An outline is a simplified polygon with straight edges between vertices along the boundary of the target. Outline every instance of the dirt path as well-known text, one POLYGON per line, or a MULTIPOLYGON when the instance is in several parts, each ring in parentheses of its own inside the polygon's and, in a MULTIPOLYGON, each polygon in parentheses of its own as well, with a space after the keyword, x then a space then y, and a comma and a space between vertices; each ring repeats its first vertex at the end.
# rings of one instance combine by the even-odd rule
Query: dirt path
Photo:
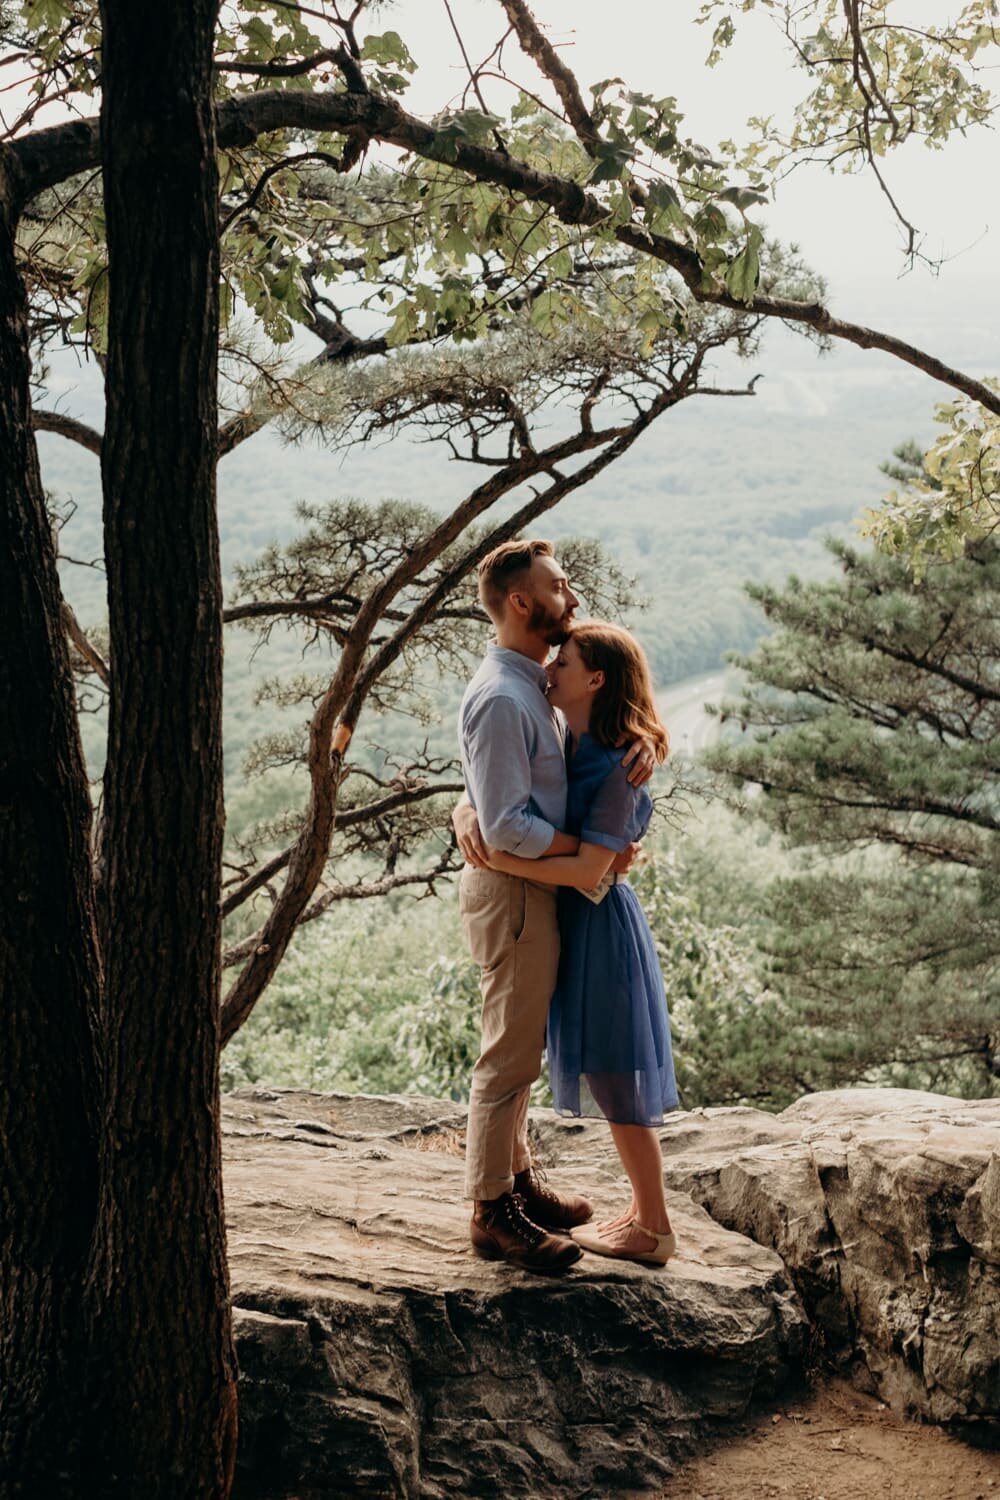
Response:
POLYGON ((843 1382, 833 1381, 746 1420, 735 1432, 732 1440, 684 1466, 661 1493, 660 1500, 1000 1500, 1000 1454, 973 1448, 931 1426, 909 1422, 843 1382))

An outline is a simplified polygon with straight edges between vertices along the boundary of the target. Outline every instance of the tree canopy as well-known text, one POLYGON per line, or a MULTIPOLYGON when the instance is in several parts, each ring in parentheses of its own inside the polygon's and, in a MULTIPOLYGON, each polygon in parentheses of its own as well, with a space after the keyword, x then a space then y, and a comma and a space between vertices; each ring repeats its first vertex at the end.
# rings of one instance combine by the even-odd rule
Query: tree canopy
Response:
MULTIPOLYGON (((700 143, 685 132, 683 90, 654 97, 615 79, 579 81, 523 0, 497 0, 497 45, 469 74, 458 101, 428 122, 406 112, 406 93, 417 68, 404 30, 381 29, 387 13, 365 4, 306 7, 279 0, 222 6, 216 35, 214 84, 220 153, 222 423, 218 449, 223 456, 274 416, 312 404, 312 380, 331 363, 362 360, 408 344, 477 339, 525 309, 541 333, 598 324, 608 310, 640 331, 648 350, 661 332, 680 333, 691 308, 705 302, 782 320, 818 340, 843 339, 906 361, 954 389, 938 454, 947 489, 931 506, 919 486, 893 494, 868 525, 882 545, 945 552, 994 522, 997 387, 894 335, 836 317, 828 310, 822 277, 765 237, 761 225, 788 172, 807 161, 874 175, 904 233, 907 259, 925 256, 918 213, 893 188, 893 153, 916 143, 941 151, 953 134, 989 125, 995 106, 990 64, 997 47, 993 0, 972 0, 947 22, 924 23, 895 1, 708 0, 700 9, 712 65, 721 61, 749 10, 767 15, 803 78, 804 92, 790 131, 761 111, 739 139, 700 143), (297 329, 318 336, 322 352, 304 365, 289 354, 297 329)), ((102 356, 108 292, 97 121, 85 112, 100 96, 100 27, 93 6, 74 0, 8 6, 4 66, 25 105, 7 129, 11 184, 20 219, 18 242, 41 375, 45 350, 69 340, 102 356), (79 118, 53 125, 69 109, 79 118)), ((100 435, 66 413, 36 404, 34 423, 100 451, 100 435)))
MULTIPOLYGON (((702 144, 685 135, 682 97, 636 93, 616 78, 582 87, 523 0, 497 0, 497 47, 471 75, 460 104, 427 123, 406 112, 402 102, 415 66, 403 35, 375 28, 383 14, 362 4, 311 8, 264 0, 223 8, 215 47, 226 315, 248 306, 270 340, 287 341, 296 323, 317 328, 330 346, 377 349, 417 339, 476 337, 529 299, 538 326, 548 329, 596 315, 573 275, 582 258, 604 262, 604 283, 648 338, 683 315, 675 289, 684 285, 691 298, 792 321, 818 336, 842 338, 904 358, 997 412, 1000 398, 982 382, 889 334, 832 317, 815 279, 767 270, 759 218, 782 174, 802 154, 877 173, 884 187, 890 154, 913 137, 939 148, 952 132, 988 122, 992 106, 987 67, 995 41, 990 0, 974 0, 947 26, 912 27, 889 0, 840 7, 828 0, 796 7, 760 0, 780 24, 809 85, 791 137, 777 141, 764 115, 740 142, 702 144), (341 301, 387 313, 375 338, 349 333, 338 308, 323 307, 331 284, 341 301), (492 96, 509 101, 501 114, 484 108, 487 79, 492 96), (675 288, 652 276, 656 262, 676 273, 675 288), (390 164, 390 146, 405 154, 390 164), (638 258, 619 265, 622 250, 638 258)), ((86 335, 100 348, 106 293, 98 193, 99 144, 96 120, 37 128, 67 98, 80 110, 100 90, 99 34, 91 6, 50 0, 10 12, 11 64, 39 69, 32 99, 9 133, 26 218, 21 251, 44 312, 42 336, 86 335)), ((705 4, 701 19, 715 22, 712 59, 731 41, 741 5, 705 4)))
POLYGON ((887 466, 885 472, 902 483, 902 489, 888 493, 879 507, 866 513, 861 528, 883 552, 908 559, 919 577, 932 558, 959 558, 968 544, 995 534, 1000 523, 1000 425, 995 414, 975 402, 962 398, 936 407, 936 420, 945 429, 926 454, 903 454, 903 463, 887 466))

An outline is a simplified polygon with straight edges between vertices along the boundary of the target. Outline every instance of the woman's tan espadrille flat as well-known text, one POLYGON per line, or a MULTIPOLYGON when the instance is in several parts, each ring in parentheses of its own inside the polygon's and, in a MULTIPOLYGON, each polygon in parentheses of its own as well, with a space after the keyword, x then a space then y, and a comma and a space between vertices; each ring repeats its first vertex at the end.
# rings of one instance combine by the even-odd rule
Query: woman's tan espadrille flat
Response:
POLYGON ((653 1265, 663 1265, 677 1253, 677 1241, 675 1233, 658 1234, 646 1228, 633 1218, 605 1233, 591 1224, 572 1229, 572 1237, 582 1248, 598 1255, 653 1265), (650 1249, 632 1248, 622 1244, 615 1244, 615 1238, 634 1228, 654 1243, 650 1249))

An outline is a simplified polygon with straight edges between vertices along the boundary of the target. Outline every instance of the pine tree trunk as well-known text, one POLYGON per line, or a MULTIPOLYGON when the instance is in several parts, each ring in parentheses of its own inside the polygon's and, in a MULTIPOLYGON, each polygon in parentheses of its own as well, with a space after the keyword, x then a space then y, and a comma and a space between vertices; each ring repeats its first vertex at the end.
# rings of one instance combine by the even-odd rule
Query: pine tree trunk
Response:
POLYGON ((109 1124, 102 1157, 102 1238, 94 1274, 96 1340, 106 1378, 95 1476, 102 1498, 224 1497, 231 1487, 235 1451, 236 1405, 220 1169, 219 1091, 220 879, 223 816, 221 731, 222 609, 215 494, 219 254, 212 76, 215 4, 200 0, 178 7, 141 0, 104 0, 102 137, 110 296, 106 426, 102 453, 112 670, 103 842, 109 1124))
POLYGON ((51 528, 47 519, 30 416, 27 307, 13 252, 14 189, 4 148, 0 146, 0 1494, 31 1497, 77 1494, 71 1477, 82 1396, 81 1292, 97 1205, 95 1024, 99 982, 90 857, 90 802, 76 716, 51 528))

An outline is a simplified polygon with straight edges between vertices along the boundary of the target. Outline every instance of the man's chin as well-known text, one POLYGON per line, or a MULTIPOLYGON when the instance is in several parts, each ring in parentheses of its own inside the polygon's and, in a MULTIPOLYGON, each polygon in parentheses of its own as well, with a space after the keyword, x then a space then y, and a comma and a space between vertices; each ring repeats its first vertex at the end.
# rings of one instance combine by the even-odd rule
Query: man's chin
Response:
POLYGON ((569 639, 572 633, 572 621, 563 621, 551 627, 544 634, 544 638, 547 644, 556 647, 564 645, 569 639))

